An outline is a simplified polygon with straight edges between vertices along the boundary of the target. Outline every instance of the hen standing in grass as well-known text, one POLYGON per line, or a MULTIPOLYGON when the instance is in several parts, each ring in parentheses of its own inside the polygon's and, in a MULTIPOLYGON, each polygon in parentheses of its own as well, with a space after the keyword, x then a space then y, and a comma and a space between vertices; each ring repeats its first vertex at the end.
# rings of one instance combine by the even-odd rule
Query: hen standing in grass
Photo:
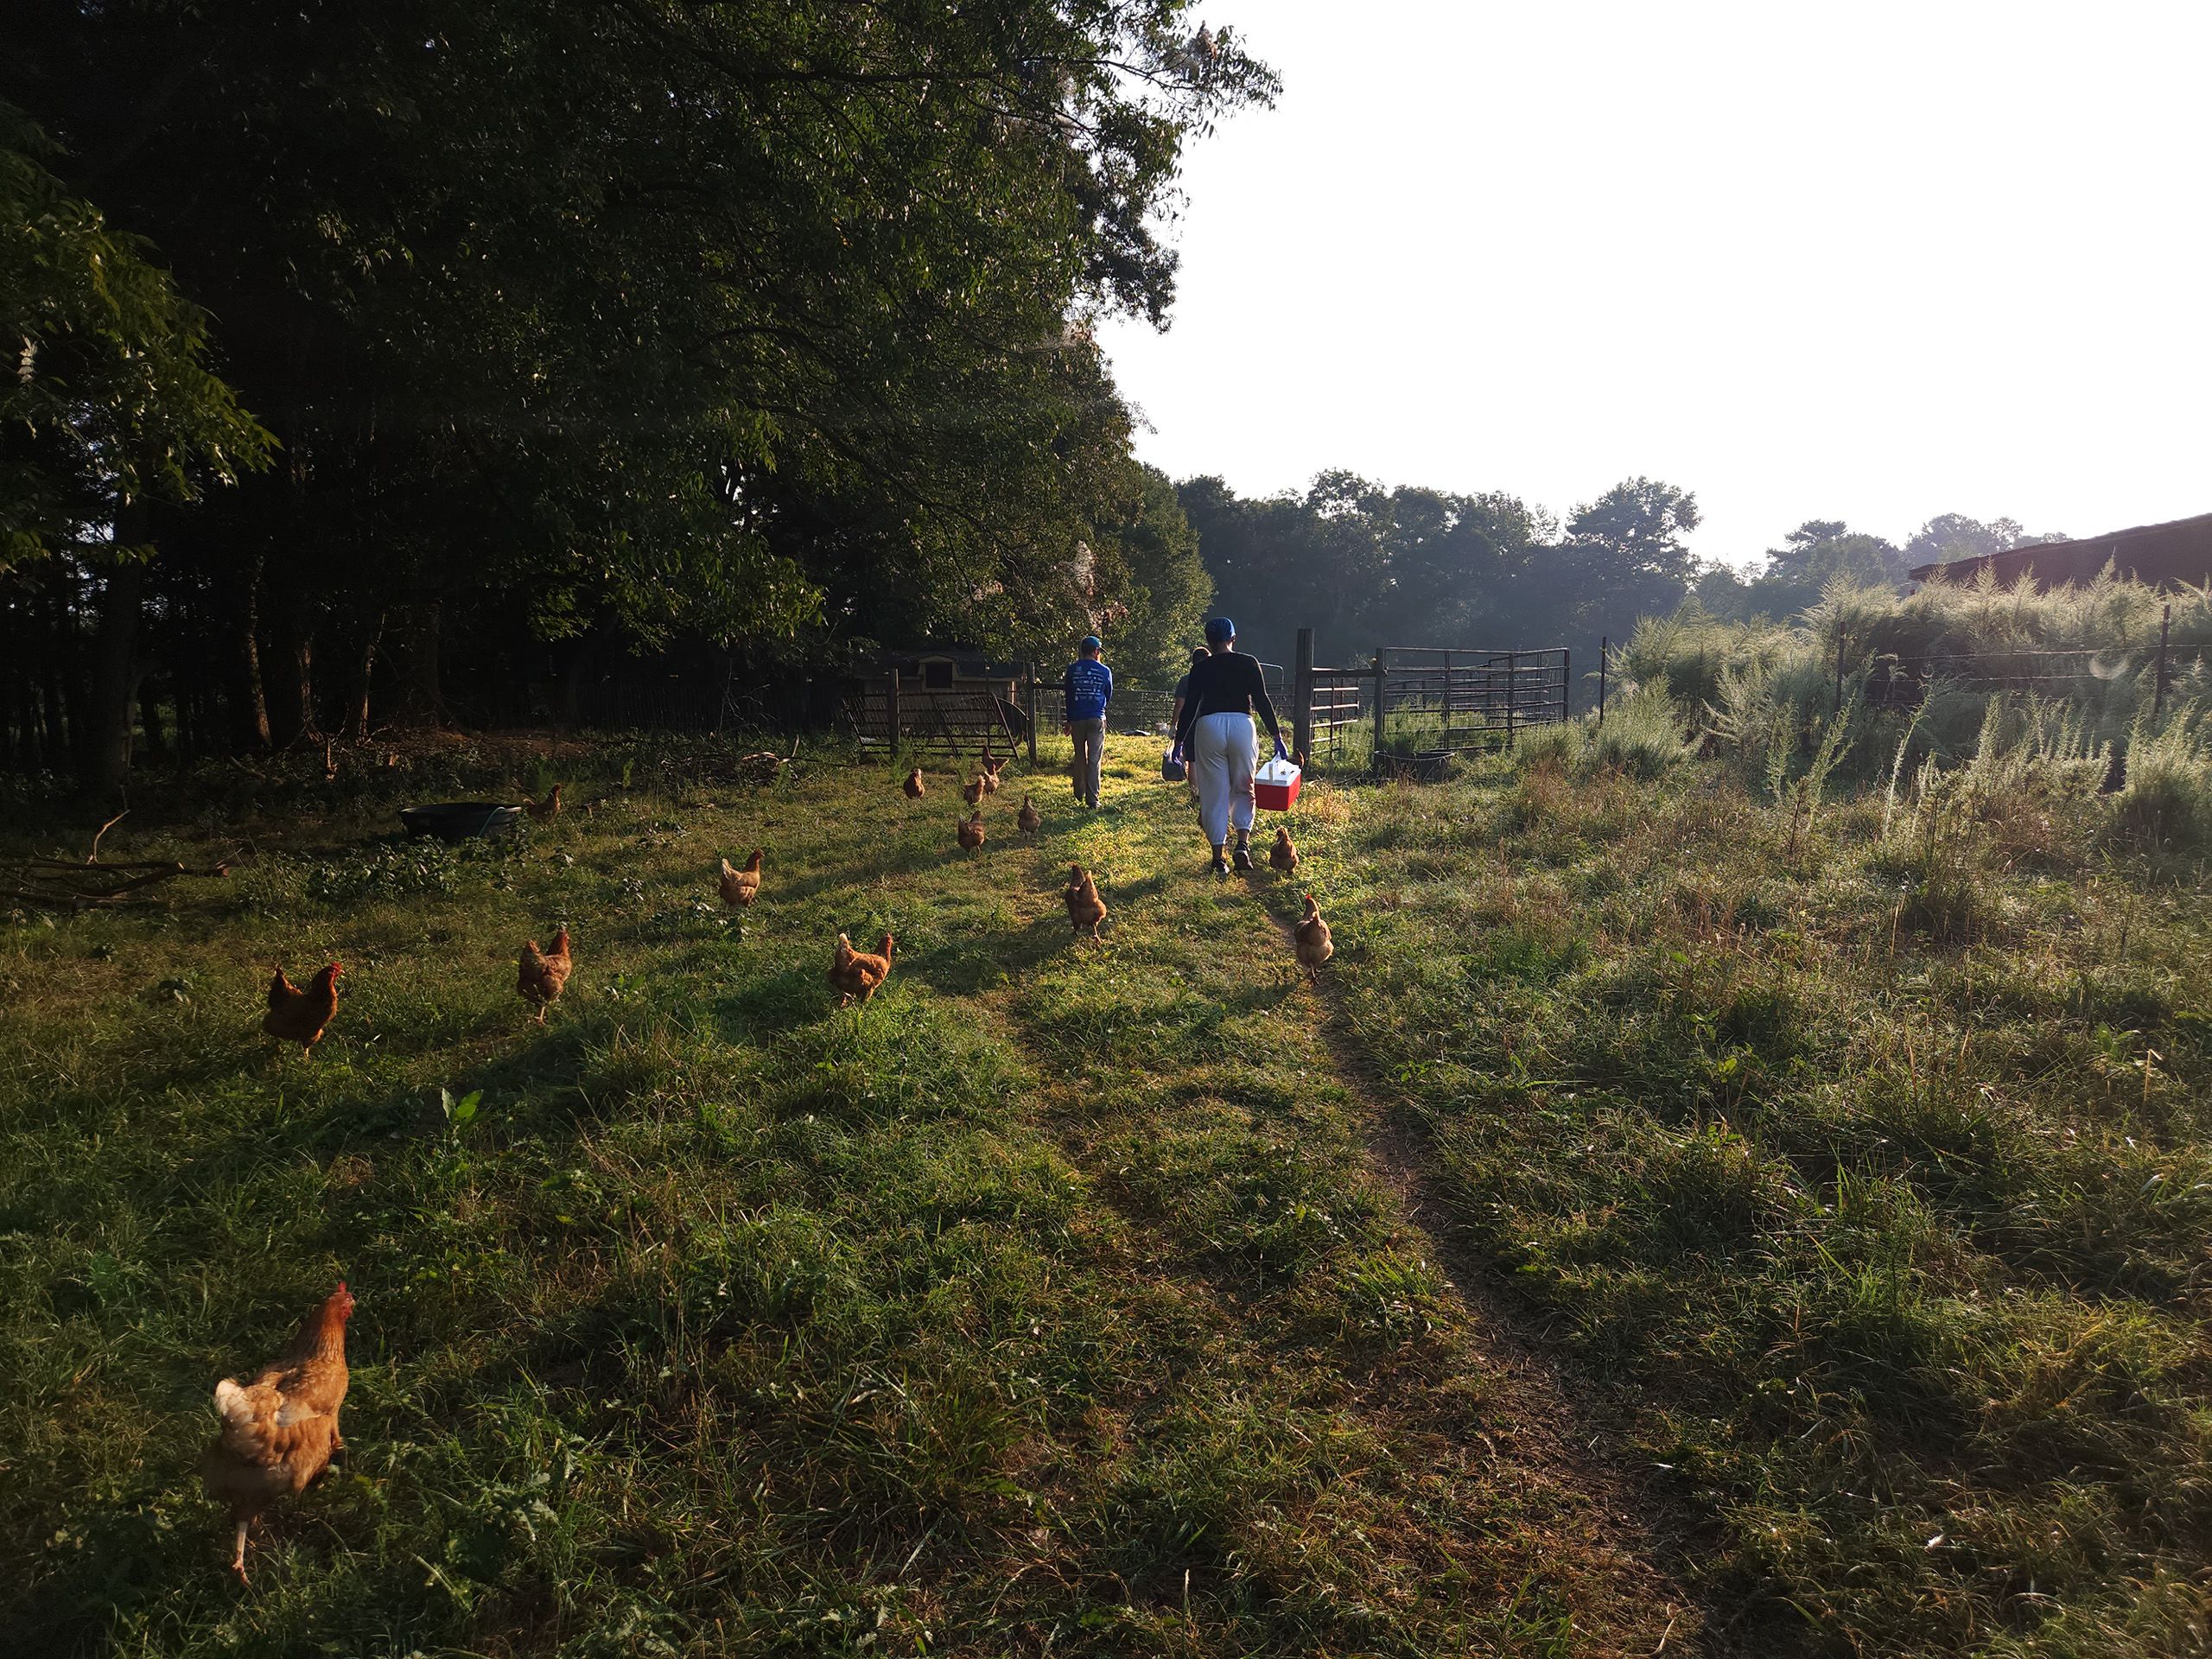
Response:
POLYGON ((905 795, 911 799, 919 799, 925 792, 925 785, 921 769, 918 766, 911 770, 902 786, 905 795))
POLYGON ((986 791, 984 774, 979 773, 974 780, 963 787, 963 795, 967 804, 972 808, 977 806, 986 791))
POLYGON ((742 870, 732 866, 726 857, 721 859, 719 885, 720 896, 726 906, 742 911, 748 909, 758 896, 761 881, 762 849, 756 848, 751 853, 742 870))
POLYGON ((1278 827, 1269 856, 1271 868, 1287 874, 1294 872, 1300 861, 1300 857, 1286 827, 1278 827))
POLYGON ((1295 955, 1299 967, 1318 983, 1318 969, 1333 956, 1333 945, 1328 924, 1320 917, 1317 899, 1308 893, 1304 897, 1306 914, 1294 928, 1295 955))
POLYGON ((1041 816, 1034 806, 1029 796, 1025 795, 1021 806, 1017 815, 1016 821, 1019 830, 1025 835, 1033 835, 1041 825, 1041 816))
POLYGON ((202 1478, 210 1497, 228 1505, 237 1534, 232 1570, 244 1584, 246 1539, 251 1522, 270 1503, 286 1493, 297 1494, 327 1470, 332 1452, 343 1447, 338 1415, 350 1382, 345 1355, 345 1327, 355 1300, 342 1281, 308 1318, 293 1343, 245 1385, 228 1377, 217 1383, 213 1396, 223 1420, 221 1429, 202 1458, 202 1478))
POLYGON ((536 939, 527 940, 520 951, 517 991, 523 1000, 535 1006, 537 1023, 543 1024, 547 1007, 562 995, 572 967, 569 931, 564 924, 556 935, 550 949, 542 949, 536 939))
POLYGON ((839 1007, 848 1005, 856 998, 864 1005, 886 980, 891 969, 894 939, 889 932, 882 937, 877 954, 855 952, 846 934, 840 933, 827 977, 830 984, 840 992, 839 1007))
POLYGON ((1094 940, 1099 938, 1099 927, 1109 911, 1090 872, 1080 865, 1071 864, 1068 883, 1064 890, 1064 897, 1072 927, 1079 935, 1087 926, 1094 940))
POLYGON ((280 967, 276 969, 267 993, 267 1011, 262 1026, 265 1033, 281 1041, 299 1044, 304 1053, 312 1052, 337 1010, 336 980, 343 969, 342 963, 332 962, 303 988, 293 985, 280 967))
POLYGON ((562 796, 563 785, 556 782, 543 799, 526 801, 524 807, 524 813, 534 821, 542 822, 559 815, 563 809, 562 796))
POLYGON ((985 843, 986 835, 982 816, 978 809, 971 817, 956 821, 957 838, 961 848, 971 853, 979 849, 985 843))

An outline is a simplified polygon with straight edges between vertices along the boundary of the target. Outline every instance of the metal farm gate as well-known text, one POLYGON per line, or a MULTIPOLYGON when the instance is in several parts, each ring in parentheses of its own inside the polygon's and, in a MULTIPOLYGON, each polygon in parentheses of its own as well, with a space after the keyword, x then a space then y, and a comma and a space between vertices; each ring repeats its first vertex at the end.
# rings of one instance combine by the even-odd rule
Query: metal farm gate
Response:
POLYGON ((1313 663, 1313 630, 1300 628, 1291 696, 1295 747, 1324 770, 1365 769, 1378 775, 1438 776, 1453 756, 1508 750, 1521 729, 1563 721, 1571 713, 1571 658, 1566 647, 1497 651, 1453 648, 1382 647, 1368 665, 1325 668, 1313 663))
POLYGON ((912 751, 956 757, 988 747, 1008 758, 1022 748, 1033 764, 1039 690, 1033 664, 995 662, 952 652, 925 652, 888 659, 873 672, 847 679, 840 700, 841 724, 868 750, 912 751))

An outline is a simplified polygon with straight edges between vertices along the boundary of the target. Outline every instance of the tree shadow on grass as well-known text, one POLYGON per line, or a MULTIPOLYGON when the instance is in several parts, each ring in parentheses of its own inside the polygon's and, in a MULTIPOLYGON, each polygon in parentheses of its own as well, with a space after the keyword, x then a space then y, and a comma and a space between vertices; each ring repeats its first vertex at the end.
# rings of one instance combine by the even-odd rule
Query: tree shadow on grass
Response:
POLYGON ((734 1043, 759 1042, 816 1021, 836 1003, 836 995, 826 981, 828 953, 824 952, 819 967, 794 966, 753 979, 728 994, 712 999, 709 1004, 716 1028, 726 1039, 734 1043))
POLYGON ((1071 947, 1074 938, 1065 913, 1046 912, 1019 931, 964 937, 941 945, 901 966, 918 982, 938 994, 951 997, 970 996, 995 988, 1001 977, 1016 976, 1032 970, 1071 947))

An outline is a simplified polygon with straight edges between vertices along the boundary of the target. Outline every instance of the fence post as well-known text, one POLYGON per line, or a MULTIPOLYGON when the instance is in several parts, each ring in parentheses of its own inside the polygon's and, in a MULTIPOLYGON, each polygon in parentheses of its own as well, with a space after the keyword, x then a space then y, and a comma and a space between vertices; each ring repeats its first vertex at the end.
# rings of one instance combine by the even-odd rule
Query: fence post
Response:
POLYGON ((1507 753, 1512 752, 1515 741, 1515 718, 1518 684, 1518 651, 1508 652, 1508 683, 1506 705, 1506 732, 1504 747, 1507 753))
POLYGON ((1313 753, 1313 722, 1314 632, 1311 627, 1299 627, 1296 632, 1292 696, 1293 704, 1294 747, 1299 753, 1310 759, 1313 753))
POLYGON ((1601 728, 1605 715, 1608 666, 1610 650, 1609 636, 1601 635, 1600 658, 1597 706, 1597 722, 1601 728))
POLYGON ((1027 721, 1027 747, 1028 761, 1033 769, 1037 764, 1037 734, 1039 715, 1035 667, 1033 660, 1025 663, 1026 697, 1027 721))
POLYGON ((1379 646, 1375 653, 1372 671, 1376 686, 1376 701, 1374 715, 1371 765, 1377 775, 1381 774, 1386 747, 1385 739, 1385 650, 1379 646))
POLYGON ((900 723, 900 702, 898 670, 894 663, 887 671, 887 752, 894 761, 899 752, 900 723))
POLYGON ((2168 666, 2168 646, 2171 622, 2171 601, 2163 605, 2160 639, 2156 658, 2153 716, 2154 723, 2161 717, 2166 687, 2168 666))
POLYGON ((1564 723, 1571 718, 1572 688, 1571 670, 1571 650, 1561 648, 1561 685, 1560 722, 1564 723))

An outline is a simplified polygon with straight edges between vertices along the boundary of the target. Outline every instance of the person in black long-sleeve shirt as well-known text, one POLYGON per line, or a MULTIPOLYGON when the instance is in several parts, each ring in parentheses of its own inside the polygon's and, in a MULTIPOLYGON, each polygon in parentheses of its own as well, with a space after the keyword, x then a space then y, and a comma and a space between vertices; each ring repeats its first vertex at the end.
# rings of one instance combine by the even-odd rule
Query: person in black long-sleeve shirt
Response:
POLYGON ((1211 656, 1192 668, 1176 736, 1175 756, 1187 760, 1199 794, 1201 823, 1213 853, 1212 873, 1219 879, 1230 874, 1229 834, 1233 823, 1235 867, 1241 871, 1253 868, 1249 840, 1254 819, 1255 712, 1265 724, 1281 759, 1287 753, 1258 661, 1234 651, 1235 632, 1231 620, 1217 616, 1205 625, 1211 656))

